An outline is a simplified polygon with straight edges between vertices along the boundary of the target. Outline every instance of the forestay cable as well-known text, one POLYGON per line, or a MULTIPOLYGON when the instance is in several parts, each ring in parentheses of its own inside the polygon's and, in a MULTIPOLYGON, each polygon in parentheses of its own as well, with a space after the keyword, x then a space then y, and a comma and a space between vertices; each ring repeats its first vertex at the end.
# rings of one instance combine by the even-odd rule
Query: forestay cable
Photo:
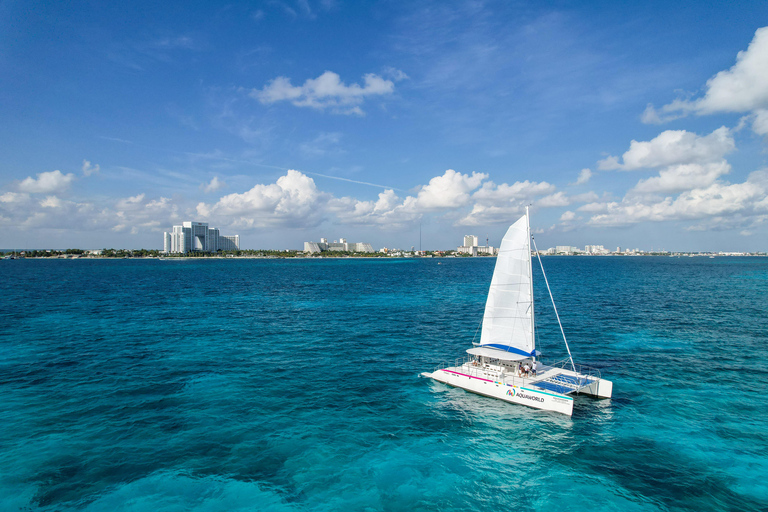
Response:
POLYGON ((531 240, 533 241, 534 247, 545 281, 552 303, 555 314, 568 352, 573 371, 576 372, 576 370, 566 337, 559 316, 552 293, 545 273, 538 249, 536 245, 535 240, 533 236, 531 236, 531 240))

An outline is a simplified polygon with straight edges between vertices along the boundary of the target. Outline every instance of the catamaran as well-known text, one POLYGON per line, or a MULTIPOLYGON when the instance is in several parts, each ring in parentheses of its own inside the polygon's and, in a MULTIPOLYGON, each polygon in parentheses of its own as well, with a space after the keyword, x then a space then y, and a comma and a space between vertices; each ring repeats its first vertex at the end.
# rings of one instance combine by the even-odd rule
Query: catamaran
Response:
POLYGON ((484 312, 480 342, 466 351, 468 355, 454 362, 452 366, 441 365, 431 373, 425 371, 422 376, 482 395, 539 409, 572 415, 575 395, 586 395, 598 398, 610 398, 612 394, 612 382, 602 378, 599 370, 574 363, 537 248, 530 232, 529 212, 527 206, 525 214, 509 228, 501 243, 484 312), (535 328, 531 242, 532 240, 569 357, 557 363, 546 365, 537 359, 541 353, 535 349, 535 328))

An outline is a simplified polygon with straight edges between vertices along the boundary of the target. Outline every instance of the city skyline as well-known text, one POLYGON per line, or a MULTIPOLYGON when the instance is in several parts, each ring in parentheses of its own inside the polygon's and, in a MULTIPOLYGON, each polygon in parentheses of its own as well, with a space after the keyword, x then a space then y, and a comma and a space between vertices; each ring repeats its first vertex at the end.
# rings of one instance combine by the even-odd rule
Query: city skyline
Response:
POLYGON ((116 5, 8 3, 1 10, 0 56, 3 160, 0 164, 0 219, 7 248, 97 247, 161 248, 162 231, 191 217, 240 235, 242 247, 299 248, 317 232, 336 233, 380 247, 451 248, 470 230, 481 240, 498 240, 530 203, 531 226, 540 246, 596 244, 676 251, 766 251, 768 235, 768 5, 763 2, 723 3, 563 4, 476 2, 345 3, 340 1, 286 1, 223 5, 214 2, 116 5))

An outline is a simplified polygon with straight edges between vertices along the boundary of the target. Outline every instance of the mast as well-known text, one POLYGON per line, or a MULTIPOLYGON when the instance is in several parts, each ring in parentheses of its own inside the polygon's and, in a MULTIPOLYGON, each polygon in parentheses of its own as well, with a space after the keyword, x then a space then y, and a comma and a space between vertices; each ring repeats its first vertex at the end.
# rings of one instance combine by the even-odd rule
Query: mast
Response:
POLYGON ((531 317, 531 330, 533 354, 532 357, 535 361, 535 331, 534 308, 533 280, 531 250, 531 234, 530 227, 529 206, 526 206, 526 220, 528 248, 528 271, 530 287, 530 294, 531 300, 530 304, 531 312, 530 319, 531 317))

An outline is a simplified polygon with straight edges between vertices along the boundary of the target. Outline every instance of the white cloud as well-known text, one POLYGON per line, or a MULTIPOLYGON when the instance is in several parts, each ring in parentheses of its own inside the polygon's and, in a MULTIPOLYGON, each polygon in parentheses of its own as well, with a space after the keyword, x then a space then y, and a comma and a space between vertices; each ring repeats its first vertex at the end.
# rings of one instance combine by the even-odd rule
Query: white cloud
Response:
POLYGON ((201 217, 243 229, 271 227, 304 227, 318 225, 323 219, 324 204, 332 197, 317 189, 313 179, 296 170, 290 170, 273 184, 264 185, 258 184, 247 192, 230 194, 221 198, 214 204, 199 203, 196 208, 197 214, 201 217))
POLYGON ((29 194, 11 192, 7 192, 7 193, 0 195, 0 203, 5 203, 10 205, 15 204, 19 204, 27 202, 29 199, 29 194))
POLYGON ((522 206, 518 204, 505 206, 498 206, 488 205, 481 203, 474 204, 470 213, 459 220, 456 224, 462 226, 482 226, 492 224, 500 224, 507 223, 511 220, 523 210, 522 206))
POLYGON ((55 171, 38 173, 36 178, 28 177, 19 184, 18 188, 21 192, 32 193, 38 193, 49 194, 66 190, 75 178, 74 174, 70 173, 64 175, 58 170, 55 171))
POLYGON ((563 193, 555 193, 556 187, 546 182, 531 182, 527 180, 515 182, 511 185, 505 183, 498 185, 490 181, 484 183, 482 187, 472 195, 472 199, 474 203, 470 212, 458 220, 456 224, 466 226, 480 226, 492 224, 502 224, 510 222, 523 210, 524 205, 534 203, 538 206, 546 206, 555 203, 562 203, 565 199, 563 193), (536 198, 544 195, 547 196, 537 201, 536 198))
POLYGON ((384 74, 396 82, 409 79, 408 75, 402 71, 393 67, 386 67, 384 70, 384 74))
POLYGON ((569 198, 561 191, 544 197, 537 201, 536 200, 536 205, 543 208, 568 206, 570 202, 569 198))
POLYGON ((84 176, 90 176, 99 172, 100 168, 99 164, 92 165, 90 161, 83 159, 82 171, 84 176))
POLYGON ((581 206, 576 210, 591 213, 595 213, 607 211, 611 205, 616 205, 616 202, 610 202, 606 201, 602 202, 595 201, 581 206))
POLYGON ((650 141, 639 142, 635 140, 631 141, 629 150, 622 155, 623 164, 618 157, 611 156, 598 162, 598 167, 603 170, 634 170, 693 163, 707 163, 721 160, 728 153, 735 149, 735 142, 729 129, 722 127, 703 137, 694 133, 683 130, 666 130, 650 141))
POLYGON ((449 169, 441 176, 432 178, 429 183, 418 191, 414 205, 421 210, 431 210, 462 207, 470 201, 470 192, 480 186, 483 180, 487 178, 488 174, 473 172, 471 176, 449 169))
POLYGON ((577 181, 573 184, 577 185, 581 185, 587 183, 593 175, 592 171, 588 168, 585 168, 580 171, 577 181))
POLYGON ((754 132, 760 135, 764 136, 768 136, 768 109, 760 109, 755 112, 752 127, 754 132))
POLYGON ((563 222, 568 222, 573 220, 576 218, 576 214, 572 211, 565 211, 561 216, 559 220, 563 222))
POLYGON ((45 208, 60 208, 65 205, 62 200, 55 196, 46 196, 45 200, 40 201, 40 205, 45 208))
POLYGON ((249 95, 264 104, 270 104, 282 101, 289 101, 297 107, 310 107, 320 110, 329 109, 335 113, 363 115, 363 111, 360 107, 366 97, 391 94, 394 90, 394 82, 372 73, 364 75, 362 86, 356 83, 349 85, 344 84, 337 73, 326 71, 316 79, 309 79, 301 86, 293 86, 289 78, 281 76, 274 79, 260 89, 253 89, 249 95))
POLYGON ((736 62, 730 69, 721 71, 707 81, 705 95, 697 99, 678 99, 657 110, 650 104, 642 116, 643 123, 660 123, 681 117, 691 113, 702 115, 724 112, 749 112, 768 108, 768 26, 757 29, 753 39, 746 50, 737 53, 736 62))
POLYGON ((409 196, 402 201, 393 190, 389 189, 379 193, 377 201, 362 201, 348 197, 331 199, 328 204, 328 212, 333 214, 340 222, 346 224, 373 225, 388 229, 396 229, 414 221, 424 214, 415 207, 416 198, 409 196))
POLYGON ((716 182, 704 187, 685 191, 676 197, 668 196, 661 199, 648 201, 634 199, 629 194, 620 202, 596 203, 585 205, 578 210, 595 213, 588 222, 593 225, 610 226, 620 226, 648 221, 655 222, 674 220, 688 220, 713 219, 719 216, 724 217, 717 222, 725 222, 727 218, 736 214, 751 218, 763 209, 763 205, 768 206, 768 171, 758 171, 752 173, 744 183, 731 184, 716 182))
POLYGON ((145 196, 144 192, 135 196, 130 197, 121 199, 117 201, 116 206, 118 210, 134 210, 143 207, 143 203, 145 196))
POLYGON ((523 205, 530 203, 539 195, 552 194, 550 200, 559 203, 563 202, 562 195, 553 194, 555 187, 545 182, 517 182, 511 185, 505 183, 498 185, 486 180, 488 175, 481 173, 463 174, 450 169, 442 175, 432 178, 427 185, 417 187, 415 195, 410 195, 402 199, 390 189, 380 193, 377 201, 362 201, 347 197, 330 199, 327 206, 327 213, 334 215, 341 223, 376 225, 390 228, 403 226, 431 213, 444 215, 446 219, 457 219, 455 225, 475 226, 508 222, 521 211, 523 205), (471 205, 470 213, 463 214, 462 210, 471 205))
POLYGON ((415 197, 410 195, 401 200, 391 188, 379 194, 377 201, 362 201, 347 197, 331 200, 328 205, 328 212, 334 214, 342 223, 378 225, 390 228, 400 227, 417 219, 428 213, 447 213, 462 209, 468 205, 474 197, 470 193, 478 187, 488 175, 481 173, 463 174, 450 169, 442 175, 432 178, 427 185, 418 187, 415 197))
POLYGON ((516 182, 511 185, 504 183, 497 185, 491 181, 485 182, 481 188, 473 194, 472 199, 486 204, 497 205, 501 205, 508 204, 512 201, 532 202, 534 197, 554 193, 556 189, 555 185, 545 182, 533 182, 526 180, 516 182))
POLYGON ((685 164, 670 166, 660 171, 658 176, 639 181, 637 185, 629 191, 633 193, 671 193, 680 192, 694 188, 705 188, 712 184, 720 177, 730 172, 731 166, 724 160, 719 162, 704 164, 685 164))
POLYGON ((217 176, 214 176, 209 183, 205 184, 201 184, 201 189, 206 193, 210 193, 220 189, 226 186, 225 182, 219 180, 217 176))

